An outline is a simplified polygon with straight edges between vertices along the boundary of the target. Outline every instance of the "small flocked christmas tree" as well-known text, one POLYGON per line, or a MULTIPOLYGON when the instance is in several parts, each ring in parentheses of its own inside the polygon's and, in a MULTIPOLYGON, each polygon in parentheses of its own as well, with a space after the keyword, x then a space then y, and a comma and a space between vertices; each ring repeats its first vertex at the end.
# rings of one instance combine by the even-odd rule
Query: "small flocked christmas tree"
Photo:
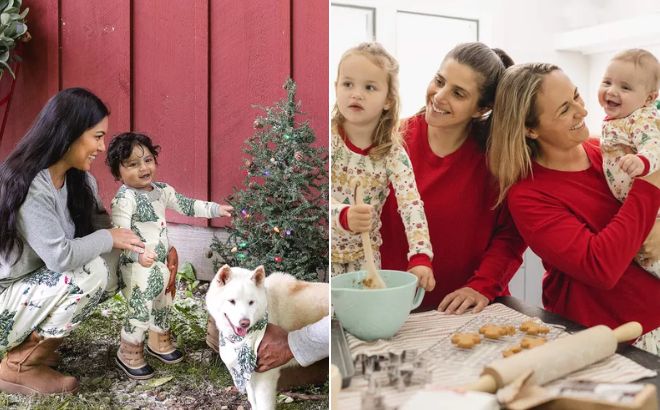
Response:
POLYGON ((295 115, 300 114, 299 105, 295 101, 295 83, 289 79, 284 86, 288 96, 272 107, 261 107, 266 114, 257 118, 254 123, 255 133, 246 141, 244 151, 248 156, 244 168, 247 172, 243 187, 239 190, 235 188, 227 202, 235 208, 227 240, 223 242, 214 236, 211 247, 214 266, 216 270, 224 263, 251 269, 263 264, 267 272, 282 271, 305 280, 318 280, 318 272, 327 270, 328 256, 327 204, 328 192, 327 152, 324 148, 314 147, 315 135, 307 122, 295 123, 295 115))

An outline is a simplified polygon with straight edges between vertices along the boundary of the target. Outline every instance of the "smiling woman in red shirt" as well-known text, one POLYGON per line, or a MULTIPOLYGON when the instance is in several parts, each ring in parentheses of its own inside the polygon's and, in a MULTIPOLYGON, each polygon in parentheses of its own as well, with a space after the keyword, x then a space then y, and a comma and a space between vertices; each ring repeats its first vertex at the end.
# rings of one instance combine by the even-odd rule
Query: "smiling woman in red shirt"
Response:
POLYGON ((603 324, 614 328, 628 321, 641 322, 645 333, 636 345, 658 355, 660 316, 660 282, 632 261, 653 228, 660 205, 660 172, 636 179, 623 205, 611 193, 603 173, 602 157, 597 140, 591 140, 584 119, 587 113, 581 96, 569 78, 556 66, 548 64, 523 64, 507 70, 497 90, 491 135, 488 145, 489 164, 500 185, 499 201, 507 200, 514 220, 521 234, 534 252, 542 258, 546 271, 543 282, 543 301, 545 308, 587 326, 603 324))
MULTIPOLYGON (((494 208, 497 198, 497 186, 486 165, 484 143, 489 125, 488 112, 491 110, 498 82, 507 66, 514 64, 504 52, 477 42, 458 45, 448 53, 427 89, 425 107, 416 115, 406 120, 402 126, 404 139, 414 172, 418 189, 424 204, 434 256, 432 263, 436 284, 435 290, 426 293, 420 310, 438 309, 450 313, 462 313, 471 307, 478 313, 495 297, 508 294, 508 283, 522 262, 521 256, 525 246, 516 229, 505 206, 494 208)), ((406 270, 409 266, 406 257, 407 244, 395 199, 391 194, 382 211, 382 265, 384 269, 406 270)))

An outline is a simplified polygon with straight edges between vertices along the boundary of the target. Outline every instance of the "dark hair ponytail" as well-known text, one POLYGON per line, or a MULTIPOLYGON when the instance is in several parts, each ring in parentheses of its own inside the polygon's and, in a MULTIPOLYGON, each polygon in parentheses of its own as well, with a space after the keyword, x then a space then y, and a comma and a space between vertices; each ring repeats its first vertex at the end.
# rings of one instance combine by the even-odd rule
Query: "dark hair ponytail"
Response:
MULTIPOLYGON (((40 171, 54 164, 62 158, 72 144, 88 129, 99 123, 109 112, 104 103, 90 91, 82 88, 69 88, 61 91, 50 99, 42 109, 29 129, 0 167, 0 258, 13 264, 22 254, 24 245, 18 233, 18 213, 25 200, 32 181, 40 171), (14 249, 17 251, 15 261, 8 261, 14 249)), ((66 174, 68 197, 67 205, 74 224, 76 237, 84 236, 94 231, 93 223, 94 217, 101 211, 96 201, 86 172, 70 168, 66 174)))

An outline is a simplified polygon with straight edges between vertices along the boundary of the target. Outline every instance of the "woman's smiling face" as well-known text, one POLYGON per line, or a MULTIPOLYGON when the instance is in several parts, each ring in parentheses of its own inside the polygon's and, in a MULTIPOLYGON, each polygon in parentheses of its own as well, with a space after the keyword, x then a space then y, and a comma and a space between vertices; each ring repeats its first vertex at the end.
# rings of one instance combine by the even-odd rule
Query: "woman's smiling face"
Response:
POLYGON ((590 136, 584 120, 587 114, 583 100, 575 86, 562 70, 554 70, 545 75, 540 89, 536 97, 535 106, 538 118, 537 125, 528 130, 531 138, 537 139, 542 148, 545 145, 563 149, 573 147, 580 144, 590 136))
POLYGON ((479 74, 467 65, 462 64, 451 58, 444 61, 433 79, 427 88, 425 120, 431 127, 442 127, 467 125, 473 119, 483 114, 478 107, 480 83, 481 79, 479 74))
POLYGON ((92 163, 96 158, 99 153, 105 151, 104 136, 106 135, 108 127, 108 117, 104 117, 101 121, 92 127, 84 131, 82 135, 73 142, 63 157, 63 161, 70 167, 83 171, 90 171, 92 163))

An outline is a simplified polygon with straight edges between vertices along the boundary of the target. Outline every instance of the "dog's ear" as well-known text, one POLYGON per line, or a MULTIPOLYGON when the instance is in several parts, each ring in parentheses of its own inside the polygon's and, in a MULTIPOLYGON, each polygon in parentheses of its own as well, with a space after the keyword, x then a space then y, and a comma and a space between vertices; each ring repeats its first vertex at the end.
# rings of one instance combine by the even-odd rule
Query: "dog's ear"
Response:
POLYGON ((231 267, 226 264, 220 268, 217 275, 216 275, 218 283, 221 285, 225 285, 230 278, 231 274, 231 267))
POLYGON ((251 279, 254 281, 257 286, 258 286, 262 285, 265 277, 265 271, 263 265, 259 265, 255 270, 251 279))

